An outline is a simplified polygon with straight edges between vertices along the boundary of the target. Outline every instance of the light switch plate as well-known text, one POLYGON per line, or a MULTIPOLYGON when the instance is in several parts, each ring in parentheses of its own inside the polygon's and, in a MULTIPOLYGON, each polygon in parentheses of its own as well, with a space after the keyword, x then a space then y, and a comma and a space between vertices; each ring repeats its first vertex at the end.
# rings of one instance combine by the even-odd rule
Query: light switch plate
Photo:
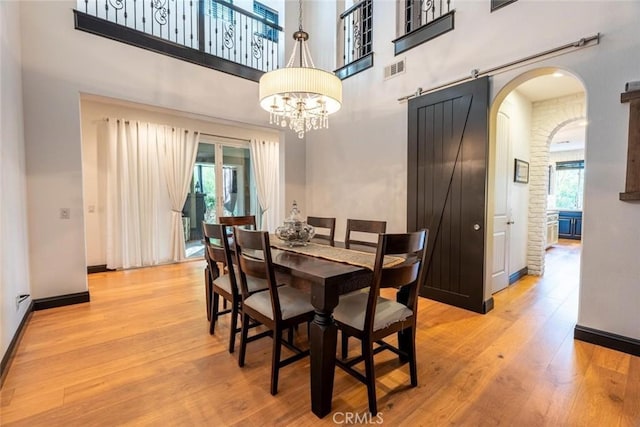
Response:
POLYGON ((60 208, 60 219, 70 219, 70 208, 60 208))

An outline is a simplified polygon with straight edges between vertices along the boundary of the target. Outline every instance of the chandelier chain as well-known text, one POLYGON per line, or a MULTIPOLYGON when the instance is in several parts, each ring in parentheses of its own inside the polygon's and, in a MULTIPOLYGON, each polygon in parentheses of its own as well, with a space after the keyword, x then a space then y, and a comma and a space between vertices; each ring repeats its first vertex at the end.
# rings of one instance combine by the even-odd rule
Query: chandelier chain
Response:
POLYGON ((275 70, 265 74, 260 80, 260 106, 271 114, 269 123, 285 128, 289 127, 302 139, 309 130, 328 128, 328 116, 340 109, 342 100, 342 85, 340 79, 331 73, 315 68, 307 41, 310 36, 303 29, 303 19, 302 0, 299 0, 299 30, 292 35, 295 41, 288 63, 284 69, 275 70), (296 66, 297 55, 300 55, 299 66, 296 66))
POLYGON ((303 29, 302 21, 303 19, 302 0, 299 0, 299 30, 302 31, 303 29))

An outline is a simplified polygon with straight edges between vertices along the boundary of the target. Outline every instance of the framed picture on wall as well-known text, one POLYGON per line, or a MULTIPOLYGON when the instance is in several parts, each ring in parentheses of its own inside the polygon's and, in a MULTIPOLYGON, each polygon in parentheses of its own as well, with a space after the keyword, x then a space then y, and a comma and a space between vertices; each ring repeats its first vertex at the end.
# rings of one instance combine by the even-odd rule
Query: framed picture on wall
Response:
POLYGON ((521 183, 529 183, 529 163, 525 161, 515 158, 514 178, 514 182, 521 183))

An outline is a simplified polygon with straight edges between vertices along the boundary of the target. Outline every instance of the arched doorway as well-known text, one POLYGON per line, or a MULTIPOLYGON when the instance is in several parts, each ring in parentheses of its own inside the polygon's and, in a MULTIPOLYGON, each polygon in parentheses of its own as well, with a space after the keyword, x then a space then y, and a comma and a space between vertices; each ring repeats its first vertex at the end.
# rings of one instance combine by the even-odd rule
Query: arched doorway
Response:
POLYGON ((494 293, 504 288, 524 274, 543 275, 545 266, 545 253, 548 237, 548 216, 550 180, 550 158, 549 149, 555 135, 572 123, 584 122, 586 115, 586 99, 583 85, 578 78, 566 71, 553 68, 544 68, 526 72, 511 81, 497 94, 490 111, 490 133, 486 272, 489 291, 494 293))

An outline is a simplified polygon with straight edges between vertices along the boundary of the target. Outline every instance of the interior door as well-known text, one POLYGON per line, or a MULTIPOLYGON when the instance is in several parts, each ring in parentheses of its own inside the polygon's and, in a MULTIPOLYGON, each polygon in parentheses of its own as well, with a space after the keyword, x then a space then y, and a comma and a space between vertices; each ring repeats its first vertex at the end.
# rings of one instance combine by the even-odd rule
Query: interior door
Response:
POLYGON ((511 220, 509 205, 510 176, 509 172, 510 126, 510 119, 508 115, 501 111, 497 114, 496 143, 495 176, 493 231, 493 259, 491 281, 491 289, 493 294, 507 287, 509 283, 510 226, 511 220))
POLYGON ((409 103, 408 132, 408 213, 407 224, 409 231, 428 227, 429 231, 427 274, 425 282, 421 287, 420 295, 439 301, 482 313, 487 311, 493 305, 484 301, 484 236, 487 165, 489 93, 488 76, 412 99, 409 103))

